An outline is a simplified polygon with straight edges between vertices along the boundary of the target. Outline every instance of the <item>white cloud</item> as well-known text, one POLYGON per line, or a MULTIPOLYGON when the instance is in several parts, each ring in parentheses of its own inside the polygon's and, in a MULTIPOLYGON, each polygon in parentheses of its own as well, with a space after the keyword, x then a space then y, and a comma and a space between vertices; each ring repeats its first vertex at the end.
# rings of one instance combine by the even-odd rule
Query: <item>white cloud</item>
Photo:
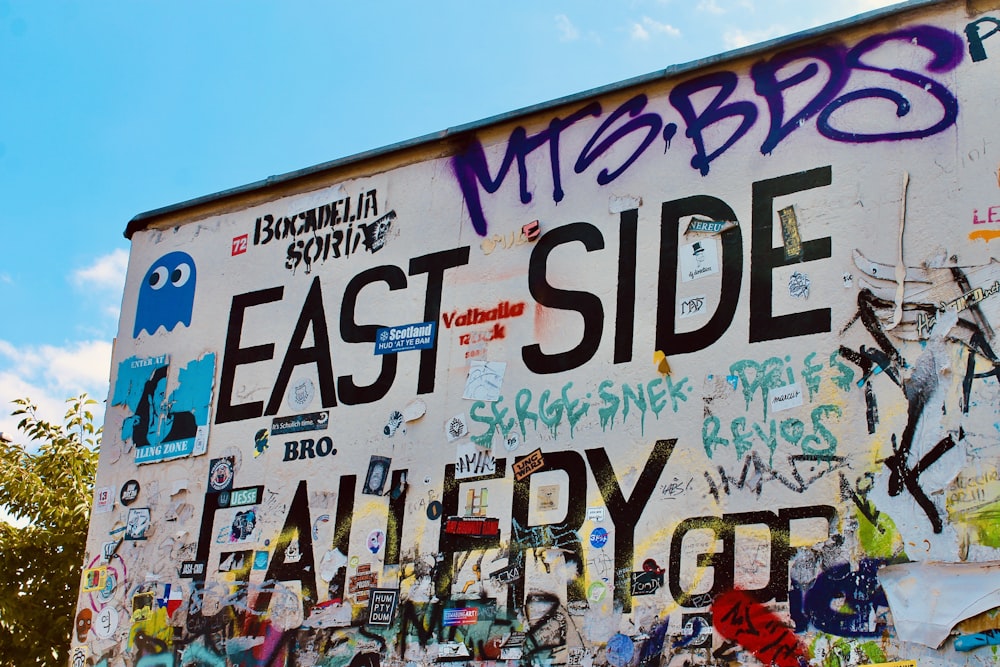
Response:
POLYGON ((649 40, 652 35, 657 34, 666 35, 670 37, 679 37, 681 34, 680 30, 669 24, 656 21, 647 16, 643 16, 641 23, 633 23, 631 30, 631 35, 633 39, 644 41, 649 40))
POLYGON ((555 16, 556 28, 559 33, 559 37, 560 41, 574 41, 579 39, 580 35, 579 31, 566 14, 558 14, 555 16))
POLYGON ((781 25, 772 25, 766 28, 755 30, 745 30, 738 28, 731 28, 725 31, 723 35, 723 41, 724 45, 727 50, 739 48, 764 41, 787 34, 789 31, 781 25))
POLYGON ((18 398, 30 398, 38 407, 38 413, 42 419, 60 424, 67 407, 64 400, 84 392, 99 403, 93 410, 98 426, 103 422, 104 402, 108 392, 112 345, 106 341, 80 341, 61 347, 49 345, 18 347, 0 339, 0 431, 13 435, 15 440, 23 440, 16 432, 16 425, 20 418, 11 417, 11 413, 15 408, 11 401, 18 398))
POLYGON ((724 14, 726 10, 719 6, 715 0, 700 0, 696 6, 696 10, 716 15, 724 14))
POLYGON ((122 293, 128 261, 128 251, 121 249, 116 249, 110 253, 99 257, 89 266, 76 270, 73 274, 74 281, 77 286, 83 288, 94 288, 122 293))

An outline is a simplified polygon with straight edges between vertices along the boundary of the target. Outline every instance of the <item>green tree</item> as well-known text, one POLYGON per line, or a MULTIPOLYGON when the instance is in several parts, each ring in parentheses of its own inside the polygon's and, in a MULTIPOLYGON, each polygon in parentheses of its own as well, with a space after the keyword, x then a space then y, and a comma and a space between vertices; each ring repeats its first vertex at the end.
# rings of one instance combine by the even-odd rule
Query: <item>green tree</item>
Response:
POLYGON ((22 416, 17 428, 28 444, 19 444, 0 438, 0 504, 14 517, 28 523, 21 528, 0 519, 0 665, 49 665, 63 667, 67 665, 76 604, 86 543, 101 429, 94 427, 91 407, 96 402, 83 396, 66 400, 69 408, 61 425, 38 418, 36 406, 27 399, 16 400, 15 416, 22 416))

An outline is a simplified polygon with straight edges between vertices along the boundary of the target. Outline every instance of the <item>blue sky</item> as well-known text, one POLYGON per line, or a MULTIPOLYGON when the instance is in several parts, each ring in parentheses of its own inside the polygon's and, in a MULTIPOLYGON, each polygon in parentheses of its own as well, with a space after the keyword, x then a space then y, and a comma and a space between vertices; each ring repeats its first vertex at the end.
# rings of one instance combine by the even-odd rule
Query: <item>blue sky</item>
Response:
POLYGON ((810 3, 788 0, 510 0, 503 2, 318 2, 89 0, 85 1, 0 0, 0 280, 0 432, 13 432, 10 400, 28 395, 50 420, 62 417, 62 400, 85 390, 100 401, 106 399, 112 338, 115 334, 129 244, 122 234, 127 222, 138 213, 416 137, 862 13, 892 3, 874 0, 810 3))

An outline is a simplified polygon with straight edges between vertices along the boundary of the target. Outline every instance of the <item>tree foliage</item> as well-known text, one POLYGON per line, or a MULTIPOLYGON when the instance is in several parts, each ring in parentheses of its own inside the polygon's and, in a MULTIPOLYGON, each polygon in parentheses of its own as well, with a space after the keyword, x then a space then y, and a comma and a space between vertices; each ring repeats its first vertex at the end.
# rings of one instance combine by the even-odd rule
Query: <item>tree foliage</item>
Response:
POLYGON ((68 408, 62 424, 52 423, 39 418, 36 406, 27 399, 17 399, 14 415, 22 417, 17 428, 28 444, 20 444, 0 439, 0 506, 5 506, 8 513, 26 525, 21 528, 0 519, 0 666, 27 665, 67 665, 85 548, 101 430, 94 427, 91 406, 96 402, 83 396, 67 400, 68 408))

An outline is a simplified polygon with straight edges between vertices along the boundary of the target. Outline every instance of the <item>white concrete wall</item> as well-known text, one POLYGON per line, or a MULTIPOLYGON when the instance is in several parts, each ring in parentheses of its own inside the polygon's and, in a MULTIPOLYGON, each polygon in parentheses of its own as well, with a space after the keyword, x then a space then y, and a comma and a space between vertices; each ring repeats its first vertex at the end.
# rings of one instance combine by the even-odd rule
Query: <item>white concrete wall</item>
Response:
POLYGON ((439 660, 586 665, 765 663, 843 665, 913 659, 928 665, 989 663, 990 647, 959 653, 955 645, 989 641, 1000 589, 998 385, 994 370, 1000 284, 991 239, 1000 234, 997 118, 1000 9, 970 16, 961 2, 945 4, 490 126, 436 145, 329 172, 324 187, 209 216, 134 234, 101 457, 84 583, 76 655, 97 664, 428 664, 439 660), (377 356, 378 329, 430 322, 434 332, 409 331, 431 347, 377 356), (728 222, 720 233, 688 230, 692 219, 728 222), (521 228, 537 219, 541 235, 529 240, 521 228))

